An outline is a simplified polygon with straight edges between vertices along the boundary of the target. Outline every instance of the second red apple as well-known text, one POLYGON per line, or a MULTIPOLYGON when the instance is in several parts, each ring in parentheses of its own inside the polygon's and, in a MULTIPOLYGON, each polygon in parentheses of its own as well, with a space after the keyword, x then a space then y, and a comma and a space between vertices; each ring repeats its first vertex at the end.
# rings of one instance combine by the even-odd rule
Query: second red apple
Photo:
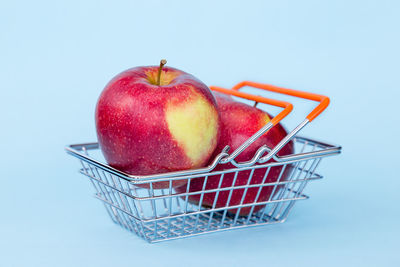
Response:
MULTIPOLYGON (((238 148, 245 141, 270 121, 272 117, 267 113, 261 110, 239 102, 234 101, 232 97, 219 93, 214 93, 219 109, 221 117, 221 134, 218 145, 212 158, 219 154, 227 144, 231 147, 231 152, 238 148)), ((214 198, 218 195, 214 192, 204 194, 202 201, 202 206, 219 208, 223 207, 267 201, 270 197, 273 191, 273 186, 256 187, 248 188, 244 197, 245 189, 234 189, 231 194, 229 204, 228 201, 231 190, 222 190, 225 188, 232 187, 235 177, 234 172, 224 174, 220 188, 222 189, 219 193, 216 202, 214 198)), ((259 138, 237 157, 236 161, 241 162, 250 160, 262 145, 266 145, 271 148, 275 147, 287 134, 286 130, 279 124, 272 128, 266 133, 259 138)), ((221 179, 220 174, 208 177, 204 188, 205 177, 192 179, 190 183, 189 192, 198 192, 204 190, 217 189, 221 179)), ((275 183, 281 174, 280 182, 286 180, 290 174, 291 170, 287 166, 284 171, 282 166, 277 166, 270 169, 264 183, 275 183)), ((266 172, 265 168, 255 169, 251 179, 250 184, 262 184, 266 172)), ((247 185, 251 171, 247 170, 238 173, 234 186, 238 186, 247 185)), ((294 153, 294 147, 293 142, 289 142, 276 154, 280 156, 294 153)), ((230 209, 227 211, 232 214, 247 215, 251 212, 251 206, 240 208, 230 209)), ((231 164, 218 164, 213 171, 218 171, 236 168, 231 164)), ((200 193, 195 195, 189 195, 188 200, 192 203, 199 204, 201 197, 200 193)), ((185 193, 187 190, 187 184, 176 188, 177 193, 185 193)), ((253 213, 261 210, 265 205, 258 205, 253 208, 253 213)), ((276 194, 280 187, 274 190, 276 194)))

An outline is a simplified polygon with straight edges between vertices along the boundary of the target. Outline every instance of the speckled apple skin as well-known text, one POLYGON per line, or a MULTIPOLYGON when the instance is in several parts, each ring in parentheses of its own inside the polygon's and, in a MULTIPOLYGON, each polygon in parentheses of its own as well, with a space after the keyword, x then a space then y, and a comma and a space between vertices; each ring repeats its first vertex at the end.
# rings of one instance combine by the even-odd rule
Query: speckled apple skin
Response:
MULTIPOLYGON (((231 147, 231 152, 238 148, 241 144, 255 133, 266 124, 265 117, 273 118, 268 114, 261 110, 239 102, 234 101, 231 97, 218 93, 214 92, 218 105, 221 117, 221 134, 218 145, 212 158, 219 154, 227 144, 231 147)), ((256 152, 262 145, 266 145, 272 148, 288 133, 279 123, 258 139, 235 159, 239 162, 247 161, 252 158, 256 152)), ((243 196, 245 189, 234 189, 228 206, 239 205, 243 196)), ((276 182, 283 167, 278 165, 277 167, 272 167, 266 179, 265 183, 269 183, 276 182)), ((248 188, 243 204, 254 203, 259 187, 248 188)), ((229 190, 224 191, 220 191, 215 207, 219 208, 227 206, 229 190)), ((189 191, 194 192, 202 190, 205 178, 196 178, 191 180, 189 191)), ((250 184, 261 184, 265 174, 265 168, 255 170, 252 178, 250 184)), ((208 177, 205 189, 208 190, 217 188, 220 181, 220 175, 217 175, 208 177)), ((273 188, 272 186, 267 186, 262 188, 257 202, 267 201, 271 195, 273 188)), ((241 171, 238 175, 235 185, 246 185, 251 171, 241 171)), ((216 192, 204 194, 202 205, 206 207, 212 207, 215 199, 216 192)), ((231 187, 234 180, 234 173, 229 173, 224 176, 221 186, 221 188, 231 187)), ((280 156, 294 153, 294 143, 291 141, 278 152, 280 156)), ((226 164, 219 164, 213 171, 217 171, 235 168, 231 163, 226 164)), ((189 201, 198 205, 201 194, 188 196, 189 201)), ((291 172, 291 167, 286 167, 280 180, 283 181, 287 179, 291 172)), ((251 207, 240 208, 239 215, 247 215, 251 212, 251 207)), ((178 192, 183 193, 187 191, 187 186, 183 185, 174 189, 178 192)), ((258 205, 254 207, 253 212, 257 212, 266 205, 258 205)), ((239 209, 231 209, 227 211, 232 214, 236 214, 239 209)), ((278 192, 280 188, 277 188, 274 194, 278 192)), ((273 159, 268 162, 274 162, 273 159)))
MULTIPOLYGON (((147 79, 146 72, 158 70, 158 66, 150 66, 146 67, 138 67, 126 70, 115 77, 106 85, 97 102, 95 118, 98 141, 102 152, 109 165, 117 169, 132 175, 149 175, 189 169, 205 165, 216 148, 218 136, 214 136, 215 141, 205 151, 204 156, 195 164, 186 156, 185 152, 172 137, 165 119, 165 104, 172 102, 179 105, 199 95, 205 98, 216 111, 219 129, 219 117, 215 99, 207 86, 193 76, 189 74, 171 67, 164 67, 163 72, 178 72, 177 77, 168 85, 160 86, 150 84, 147 79)), ((170 182, 153 182, 153 188, 168 188, 170 182)), ((173 187, 186 183, 186 180, 178 180, 173 182, 173 187)), ((150 184, 137 184, 139 186, 148 188, 150 184)))

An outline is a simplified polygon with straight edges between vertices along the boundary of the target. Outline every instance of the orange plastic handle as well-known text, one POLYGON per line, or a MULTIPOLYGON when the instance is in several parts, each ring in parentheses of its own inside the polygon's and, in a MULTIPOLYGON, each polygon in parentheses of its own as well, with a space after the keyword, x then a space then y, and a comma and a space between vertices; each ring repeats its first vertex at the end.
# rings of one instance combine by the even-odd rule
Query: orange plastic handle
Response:
POLYGON ((227 89, 221 87, 213 86, 208 87, 213 91, 217 91, 222 93, 231 95, 251 100, 280 107, 284 108, 280 113, 273 118, 272 118, 270 122, 274 125, 278 124, 281 120, 287 116, 293 109, 293 105, 291 103, 283 101, 272 99, 267 98, 260 96, 250 94, 238 91, 237 90, 227 89))
POLYGON ((310 122, 322 113, 328 106, 330 101, 328 97, 326 96, 316 94, 307 92, 284 88, 271 85, 258 83, 249 81, 243 81, 234 86, 232 89, 236 91, 245 86, 249 86, 270 91, 274 92, 293 96, 311 100, 320 102, 318 106, 310 113, 306 117, 310 122))

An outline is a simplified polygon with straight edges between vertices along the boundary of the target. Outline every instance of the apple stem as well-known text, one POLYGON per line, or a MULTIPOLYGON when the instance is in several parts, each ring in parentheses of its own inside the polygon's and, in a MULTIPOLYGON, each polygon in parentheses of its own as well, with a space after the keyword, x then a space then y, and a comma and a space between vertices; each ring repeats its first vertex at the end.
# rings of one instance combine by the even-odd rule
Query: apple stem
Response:
POLYGON ((257 100, 253 105, 253 107, 256 107, 258 103, 257 100))
POLYGON ((168 62, 164 59, 163 59, 160 61, 160 65, 158 70, 157 81, 157 85, 161 86, 160 85, 161 72, 163 67, 163 66, 168 62))

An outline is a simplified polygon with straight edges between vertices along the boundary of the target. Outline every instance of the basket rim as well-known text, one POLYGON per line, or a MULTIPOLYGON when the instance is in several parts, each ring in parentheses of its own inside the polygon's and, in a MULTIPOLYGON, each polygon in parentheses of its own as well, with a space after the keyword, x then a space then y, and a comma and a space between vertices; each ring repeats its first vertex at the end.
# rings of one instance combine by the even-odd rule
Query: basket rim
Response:
MULTIPOLYGON (((154 182, 164 180, 164 181, 171 180, 188 179, 203 176, 209 173, 215 174, 211 172, 220 162, 228 154, 224 152, 220 153, 209 166, 202 168, 179 171, 150 175, 132 175, 114 168, 107 164, 99 161, 88 155, 87 150, 92 150, 99 149, 99 144, 96 142, 92 142, 88 143, 84 143, 67 145, 65 149, 67 153, 79 159, 96 166, 103 170, 118 176, 119 177, 135 184, 154 182)), ((295 136, 293 141, 301 143, 311 143, 322 149, 317 151, 301 153, 296 153, 289 155, 279 157, 279 162, 270 162, 258 165, 254 165, 245 167, 237 167, 224 170, 225 171, 236 171, 273 166, 281 165, 309 159, 317 158, 336 155, 341 153, 341 146, 323 141, 301 136, 295 136)))

